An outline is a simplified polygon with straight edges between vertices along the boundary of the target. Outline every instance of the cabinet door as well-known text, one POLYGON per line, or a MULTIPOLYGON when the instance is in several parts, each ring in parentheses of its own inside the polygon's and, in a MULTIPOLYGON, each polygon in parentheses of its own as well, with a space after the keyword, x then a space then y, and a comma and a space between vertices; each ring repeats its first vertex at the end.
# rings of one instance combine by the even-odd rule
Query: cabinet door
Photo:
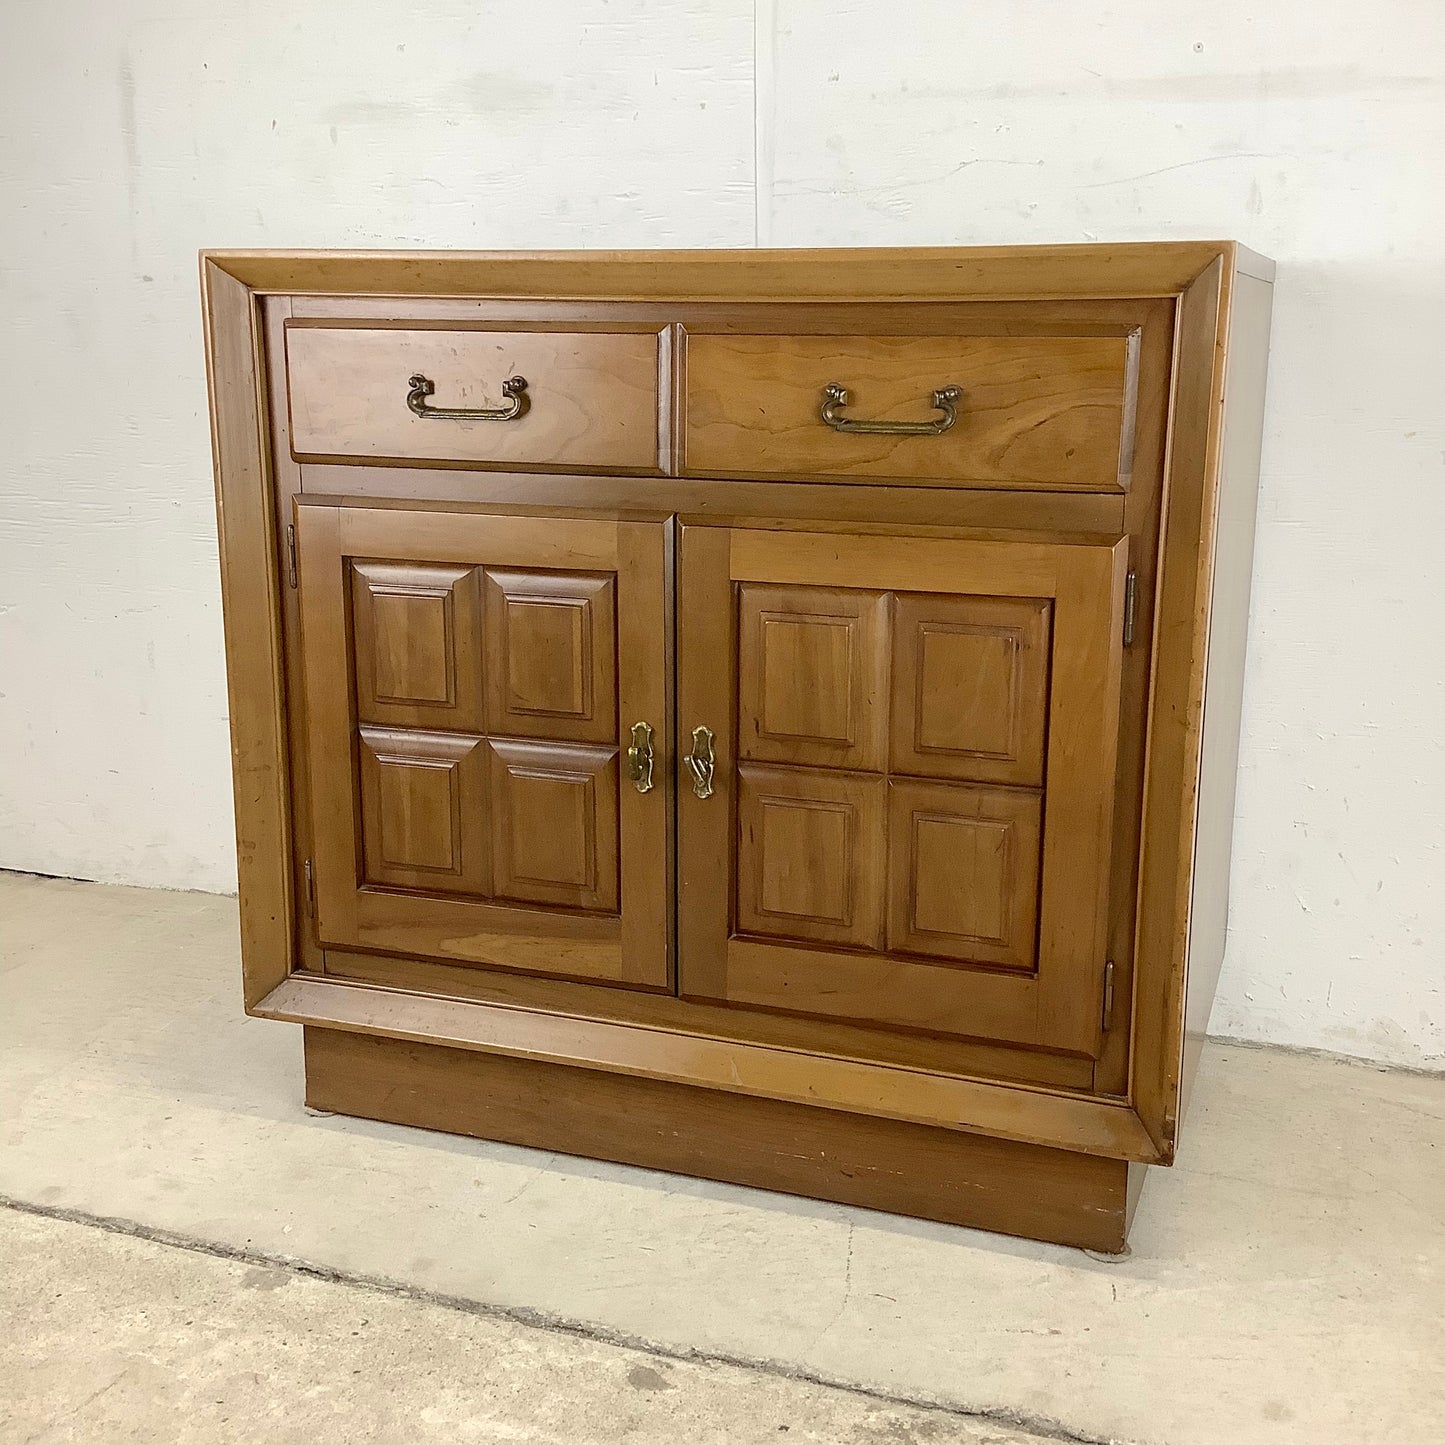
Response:
POLYGON ((679 943, 681 993, 742 1004, 1096 1055, 1100 1039, 1126 544, 1071 545, 684 527, 679 576, 679 943))
POLYGON ((666 524, 302 504, 297 509, 307 742, 312 790, 315 924, 322 947, 372 950, 660 988, 669 987, 668 553, 666 524), (652 728, 653 779, 630 777, 628 749, 636 722, 652 728))

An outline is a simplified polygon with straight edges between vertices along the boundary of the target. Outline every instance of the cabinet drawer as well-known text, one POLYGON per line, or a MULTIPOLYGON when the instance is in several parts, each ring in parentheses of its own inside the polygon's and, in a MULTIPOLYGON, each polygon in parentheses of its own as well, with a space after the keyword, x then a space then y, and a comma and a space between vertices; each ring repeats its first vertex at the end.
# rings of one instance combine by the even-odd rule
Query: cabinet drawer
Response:
POLYGON ((661 339, 657 332, 394 328, 292 324, 285 331, 292 451, 297 457, 414 460, 555 469, 579 468, 655 472, 659 470, 659 370, 661 339), (526 383, 505 395, 504 384, 516 377, 526 383), (492 416, 458 415, 477 411, 499 413, 492 416))
POLYGON ((683 468, 687 475, 828 477, 840 481, 895 481, 918 485, 1117 492, 1127 488, 1132 459, 1138 334, 1086 335, 871 336, 691 334, 686 338, 683 468))

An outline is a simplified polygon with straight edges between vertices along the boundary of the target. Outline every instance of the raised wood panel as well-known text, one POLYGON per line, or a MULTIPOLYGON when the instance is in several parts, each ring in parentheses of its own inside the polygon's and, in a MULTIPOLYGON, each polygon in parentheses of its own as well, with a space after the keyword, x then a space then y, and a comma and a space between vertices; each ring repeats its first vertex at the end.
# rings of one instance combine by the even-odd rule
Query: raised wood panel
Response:
POLYGON ((292 323, 286 329, 292 448, 298 457, 418 460, 657 471, 658 462, 660 335, 651 331, 625 333, 333 326, 292 323), (525 413, 509 421, 416 415, 408 406, 409 378, 420 374, 435 383, 428 406, 452 409, 502 407, 502 382, 519 374, 527 383, 525 413))
POLYGON ((450 600, 446 591, 423 595, 369 586, 373 617, 372 635, 377 645, 367 675, 375 700, 389 702, 415 702, 452 705, 456 695, 456 674, 450 600))
POLYGON ((486 895, 490 890, 486 831, 486 775, 480 738, 466 735, 418 733, 362 726, 359 747, 362 804, 363 878, 366 883, 389 887, 486 895))
POLYGON ((481 605, 478 568, 419 563, 368 560, 351 563, 353 644, 358 716, 373 723, 478 731, 482 725, 481 605))
POLYGON ((363 509, 303 502, 297 509, 307 740, 311 782, 317 942, 323 947, 400 952, 423 958, 660 987, 669 980, 668 840, 671 799, 666 774, 647 796, 622 786, 618 761, 618 699, 638 716, 655 719, 665 767, 669 708, 663 662, 669 578, 665 528, 654 523, 387 510, 384 521, 363 509), (446 730, 376 726, 355 720, 353 673, 435 697, 464 674, 456 664, 464 632, 481 661, 471 728, 449 716, 446 730), (421 652, 394 648, 378 672, 373 655, 351 657, 358 587, 371 611, 381 583, 399 588, 410 611, 367 618, 364 636, 386 643, 388 628, 416 625, 421 652), (530 706, 532 724, 556 707, 555 731, 582 730, 606 741, 585 744, 566 738, 495 738, 484 727, 483 685, 499 676, 505 685, 496 719, 509 727, 530 706), (576 575, 564 566, 575 557, 594 564, 576 575))
POLYGON ((522 743, 494 740, 489 743, 490 759, 495 893, 500 898, 565 906, 610 913, 618 908, 619 890, 617 792, 617 749, 545 743, 522 743))
POLYGON ((615 593, 612 577, 574 573, 513 572, 491 569, 486 573, 487 695, 487 727, 490 732, 511 735, 600 742, 617 737, 616 684, 615 593))
POLYGON ((1029 969, 1036 966, 1042 796, 1019 790, 894 779, 888 789, 889 881, 888 948, 896 952, 1029 969))
POLYGON ((808 769, 740 764, 738 770, 737 924, 739 932, 781 938, 828 942, 875 949, 883 945, 885 783, 881 777, 855 777, 808 769))
POLYGON ((801 336, 687 333, 685 357, 684 472, 694 474, 753 474, 869 480, 895 478, 921 484, 1116 491, 1128 486, 1133 422, 1137 339, 1117 336, 801 336), (942 434, 910 435, 839 432, 820 417, 824 388, 834 382, 847 389, 846 418, 908 422, 935 420, 931 393, 950 386, 963 389, 954 425, 942 434))
POLYGON ((1051 606, 1045 599, 900 594, 895 608, 891 753, 892 768, 895 772, 1037 786, 1043 782, 1051 606))
POLYGON ((739 589, 739 756, 762 760, 866 770, 882 769, 886 753, 888 656, 887 597, 882 593, 836 588, 771 587, 746 585, 739 589))
POLYGON ((1098 1054, 1118 711, 1125 544, 1069 544, 730 529, 684 526, 679 715, 684 729, 716 719, 717 789, 711 798, 680 797, 682 877, 696 901, 696 917, 684 905, 683 990, 690 996, 1098 1054), (748 720, 756 716, 760 664, 748 662, 748 638, 765 610, 784 611, 794 596, 815 597, 814 615, 895 617, 881 635, 896 641, 873 675, 892 678, 891 732, 874 769, 762 766, 748 757, 748 720), (862 867, 849 859, 839 805, 892 792, 889 861, 862 867), (735 860, 734 915, 714 901, 716 876, 735 860), (737 591, 735 691, 728 696, 729 589, 737 591), (725 722, 735 711, 741 725, 738 751, 730 756, 725 722), (992 769, 1011 785, 959 780, 992 769), (929 623, 946 645, 943 655, 929 656, 929 623), (767 834, 762 781, 777 816, 767 834), (963 687, 940 674, 955 663, 963 667, 963 687), (889 921, 884 939, 873 931, 880 914, 889 921))

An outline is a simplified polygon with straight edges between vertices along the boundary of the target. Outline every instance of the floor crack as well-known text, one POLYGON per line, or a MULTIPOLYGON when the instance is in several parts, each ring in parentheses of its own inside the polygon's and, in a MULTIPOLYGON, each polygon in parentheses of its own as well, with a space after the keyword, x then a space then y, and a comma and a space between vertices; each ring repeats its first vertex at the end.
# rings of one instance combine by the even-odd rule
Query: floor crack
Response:
MULTIPOLYGON (((593 1322, 567 1318, 522 1306, 501 1306, 434 1291, 381 1276, 356 1274, 259 1249, 216 1242, 122 1218, 95 1214, 85 1210, 40 1204, 0 1194, 0 1208, 129 1237, 225 1260, 282 1269, 303 1277, 429 1304, 484 1318, 508 1321, 522 1326, 585 1339, 662 1359, 723 1365, 833 1389, 879 1402, 1010 1427, 1062 1445, 1129 1445, 1119 1439, 1075 1432, 1056 1419, 1007 1408, 973 1408, 943 1399, 902 1394, 835 1377, 787 1362, 723 1351, 668 1345, 593 1322)), ((853 1227, 850 1223, 844 1296, 834 1323, 841 1317, 852 1291, 853 1227)))
MULTIPOLYGON (((108 1381, 93 1391, 82 1400, 65 1410, 61 1418, 51 1421, 37 1433, 27 1436, 22 1445, 41 1445, 63 1424, 74 1419, 92 1403, 107 1393, 129 1374, 131 1366, 127 1365, 108 1381)), ((5 1201, 7 1207, 12 1207, 9 1203, 5 1201)))

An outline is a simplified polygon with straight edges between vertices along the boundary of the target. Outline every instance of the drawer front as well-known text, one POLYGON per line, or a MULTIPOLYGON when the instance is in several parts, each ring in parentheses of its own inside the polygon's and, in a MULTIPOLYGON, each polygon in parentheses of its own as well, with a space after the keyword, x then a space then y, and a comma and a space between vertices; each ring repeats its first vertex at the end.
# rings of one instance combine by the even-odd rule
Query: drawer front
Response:
POLYGON ((837 481, 905 482, 911 485, 1118 492, 1128 488, 1136 392, 1137 334, 1074 336, 810 336, 691 334, 686 338, 683 469, 689 475, 826 477, 837 481), (829 387, 842 388, 846 401, 831 400, 831 422, 823 415, 829 387))
POLYGON ((585 332, 290 325, 285 332, 292 451, 299 458, 414 460, 506 466, 658 472, 660 336, 657 332, 585 332), (526 385, 504 395, 504 383, 520 376, 526 385), (493 416, 456 416, 461 410, 499 413, 493 416))

